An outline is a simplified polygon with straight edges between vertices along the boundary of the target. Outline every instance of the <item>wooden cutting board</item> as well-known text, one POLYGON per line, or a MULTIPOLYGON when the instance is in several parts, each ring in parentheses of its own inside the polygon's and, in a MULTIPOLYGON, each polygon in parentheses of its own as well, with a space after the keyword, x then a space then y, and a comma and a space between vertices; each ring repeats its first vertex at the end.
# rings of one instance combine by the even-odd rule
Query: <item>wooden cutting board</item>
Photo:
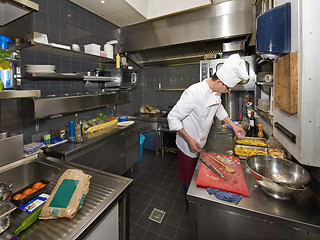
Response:
POLYGON ((279 108, 289 113, 293 114, 298 112, 298 54, 297 52, 291 53, 279 58, 274 64, 274 105, 279 108))
POLYGON ((213 153, 208 153, 204 152, 202 156, 203 160, 216 167, 226 178, 228 182, 224 180, 202 163, 201 163, 196 184, 197 186, 206 187, 204 188, 210 187, 228 192, 234 193, 248 197, 250 196, 244 176, 239 158, 230 156, 213 153), (215 157, 219 156, 227 159, 228 160, 223 162, 236 170, 236 173, 230 173, 226 171, 224 167, 209 157, 208 155, 215 157))

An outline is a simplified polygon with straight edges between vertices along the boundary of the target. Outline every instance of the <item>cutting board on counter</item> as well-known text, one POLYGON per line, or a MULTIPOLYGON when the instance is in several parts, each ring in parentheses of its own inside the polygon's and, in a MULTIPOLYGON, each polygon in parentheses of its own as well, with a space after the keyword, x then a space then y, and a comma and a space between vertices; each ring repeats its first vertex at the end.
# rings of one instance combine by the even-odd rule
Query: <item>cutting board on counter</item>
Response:
POLYGON ((234 193, 248 197, 250 196, 244 176, 239 158, 231 156, 218 154, 214 153, 208 153, 204 152, 202 155, 203 160, 214 166, 225 176, 228 181, 226 181, 221 178, 215 173, 202 163, 201 163, 196 184, 201 187, 206 187, 204 188, 210 187, 228 192, 234 193), (225 163, 237 171, 234 173, 230 173, 226 171, 224 167, 209 157, 208 154, 219 159, 218 160, 225 163), (223 161, 220 160, 223 159, 223 161))

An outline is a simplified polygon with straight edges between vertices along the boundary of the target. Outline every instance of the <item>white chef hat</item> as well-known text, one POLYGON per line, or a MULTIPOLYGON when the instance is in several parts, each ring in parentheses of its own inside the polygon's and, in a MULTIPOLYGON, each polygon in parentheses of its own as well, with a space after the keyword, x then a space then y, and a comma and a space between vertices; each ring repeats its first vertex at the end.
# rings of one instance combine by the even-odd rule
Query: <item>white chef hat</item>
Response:
POLYGON ((237 85, 240 81, 249 79, 248 73, 246 67, 245 62, 244 60, 240 58, 239 54, 233 54, 228 57, 222 66, 218 69, 216 74, 219 79, 226 85, 231 88, 232 88, 237 85))

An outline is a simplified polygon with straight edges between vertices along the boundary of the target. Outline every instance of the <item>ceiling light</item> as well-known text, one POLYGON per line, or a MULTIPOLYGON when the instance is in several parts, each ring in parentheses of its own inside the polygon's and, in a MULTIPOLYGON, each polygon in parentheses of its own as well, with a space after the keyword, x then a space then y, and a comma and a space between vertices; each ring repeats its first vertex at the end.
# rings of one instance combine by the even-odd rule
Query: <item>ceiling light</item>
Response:
POLYGON ((103 4, 106 2, 103 0, 99 1, 103 4))

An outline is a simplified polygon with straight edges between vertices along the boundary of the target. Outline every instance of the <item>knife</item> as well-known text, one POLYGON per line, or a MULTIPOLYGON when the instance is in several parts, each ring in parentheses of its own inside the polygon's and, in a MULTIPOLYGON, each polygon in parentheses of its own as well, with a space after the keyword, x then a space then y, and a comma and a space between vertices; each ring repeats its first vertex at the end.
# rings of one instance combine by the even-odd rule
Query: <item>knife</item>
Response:
POLYGON ((228 181, 224 176, 217 168, 203 160, 200 156, 199 158, 202 163, 203 163, 214 172, 220 177, 226 181, 228 181))

